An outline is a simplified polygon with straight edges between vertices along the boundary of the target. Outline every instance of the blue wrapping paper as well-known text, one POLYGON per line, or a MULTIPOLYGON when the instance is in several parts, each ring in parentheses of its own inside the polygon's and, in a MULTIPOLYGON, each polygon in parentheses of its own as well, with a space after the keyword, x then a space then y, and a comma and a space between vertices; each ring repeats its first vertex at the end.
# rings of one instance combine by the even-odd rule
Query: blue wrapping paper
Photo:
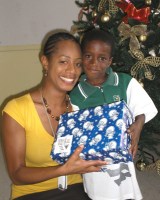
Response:
POLYGON ((129 153, 130 141, 130 136, 127 132, 127 129, 133 122, 132 114, 124 101, 120 101, 114 103, 93 107, 72 112, 61 115, 59 123, 57 130, 57 136, 52 148, 51 154, 51 158, 61 164, 65 163, 77 147, 82 144, 84 148, 80 155, 81 158, 87 160, 104 160, 108 162, 108 164, 115 164, 121 162, 125 162, 132 161, 132 157, 129 153))

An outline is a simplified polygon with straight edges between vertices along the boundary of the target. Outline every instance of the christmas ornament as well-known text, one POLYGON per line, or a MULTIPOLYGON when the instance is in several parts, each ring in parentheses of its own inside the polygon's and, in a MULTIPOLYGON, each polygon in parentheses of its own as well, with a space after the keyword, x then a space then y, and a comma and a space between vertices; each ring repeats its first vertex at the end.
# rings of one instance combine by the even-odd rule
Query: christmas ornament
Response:
POLYGON ((109 13, 106 12, 103 16, 102 14, 101 20, 103 23, 108 22, 110 20, 110 16, 109 13))
POLYGON ((146 41, 147 37, 146 35, 140 35, 139 38, 140 41, 142 42, 146 41))
POLYGON ((145 25, 136 25, 132 27, 129 24, 125 24, 123 21, 118 27, 119 34, 122 38, 121 37, 120 43, 121 43, 125 40, 129 38, 130 38, 129 46, 130 50, 140 49, 140 44, 137 38, 137 36, 145 35, 146 34, 147 26, 145 25))
POLYGON ((144 171, 146 167, 146 163, 142 160, 144 159, 141 159, 137 161, 136 164, 136 168, 140 171, 144 171))
POLYGON ((145 4, 147 5, 151 5, 152 4, 152 0, 145 0, 145 4))
POLYGON ((97 12, 96 11, 92 11, 92 16, 94 19, 97 15, 97 12))
POLYGON ((131 75, 134 77, 138 80, 139 78, 139 73, 142 72, 143 72, 145 78, 150 79, 148 80, 153 80, 154 78, 154 76, 151 71, 149 67, 150 66, 155 67, 159 67, 160 65, 160 57, 156 57, 150 56, 145 58, 143 53, 139 50, 135 50, 131 51, 131 49, 129 52, 133 58, 137 59, 138 61, 137 63, 132 66, 131 71, 131 75))

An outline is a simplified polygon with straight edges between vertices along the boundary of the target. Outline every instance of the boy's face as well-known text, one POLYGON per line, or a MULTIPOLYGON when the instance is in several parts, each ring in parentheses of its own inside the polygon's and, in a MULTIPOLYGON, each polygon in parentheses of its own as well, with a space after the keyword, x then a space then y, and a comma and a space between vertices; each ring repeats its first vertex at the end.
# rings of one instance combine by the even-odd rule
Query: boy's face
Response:
POLYGON ((111 65, 112 61, 111 52, 111 48, 109 45, 102 41, 98 40, 94 40, 87 43, 83 51, 83 65, 84 71, 86 75, 88 80, 92 81, 97 79, 98 80, 103 79, 106 75, 106 69, 111 65))

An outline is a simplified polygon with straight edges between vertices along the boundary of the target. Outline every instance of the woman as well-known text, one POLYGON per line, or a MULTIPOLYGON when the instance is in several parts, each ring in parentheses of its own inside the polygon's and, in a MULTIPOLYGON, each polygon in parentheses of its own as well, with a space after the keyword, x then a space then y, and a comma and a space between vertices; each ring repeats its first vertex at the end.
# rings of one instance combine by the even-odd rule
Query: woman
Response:
POLYGON ((3 111, 3 129, 2 138, 9 175, 13 183, 12 186, 12 199, 23 200, 34 200, 65 199, 70 198, 80 200, 89 199, 83 190, 81 175, 79 174, 96 171, 99 171, 100 167, 107 163, 100 161, 85 161, 80 159, 79 155, 83 148, 83 146, 78 147, 68 161, 63 165, 59 165, 50 158, 50 153, 56 133, 59 117, 62 113, 72 111, 75 107, 71 104, 67 94, 75 85, 81 73, 82 62, 81 55, 81 49, 79 44, 73 36, 66 32, 60 32, 54 34, 49 37, 44 46, 41 61, 44 73, 42 81, 38 88, 18 98, 11 100, 6 106, 3 111), (66 182, 68 178, 68 190, 66 182), (64 191, 57 189, 57 187, 64 190, 64 191))

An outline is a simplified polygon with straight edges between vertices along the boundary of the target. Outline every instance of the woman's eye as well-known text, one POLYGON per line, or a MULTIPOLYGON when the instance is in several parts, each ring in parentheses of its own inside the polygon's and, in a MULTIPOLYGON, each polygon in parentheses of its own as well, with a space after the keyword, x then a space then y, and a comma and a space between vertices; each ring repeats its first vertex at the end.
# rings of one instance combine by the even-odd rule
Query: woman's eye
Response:
POLYGON ((67 64, 68 62, 64 60, 61 60, 60 63, 63 64, 67 64))
POLYGON ((76 63, 77 68, 78 67, 82 67, 82 62, 78 63, 76 63))

